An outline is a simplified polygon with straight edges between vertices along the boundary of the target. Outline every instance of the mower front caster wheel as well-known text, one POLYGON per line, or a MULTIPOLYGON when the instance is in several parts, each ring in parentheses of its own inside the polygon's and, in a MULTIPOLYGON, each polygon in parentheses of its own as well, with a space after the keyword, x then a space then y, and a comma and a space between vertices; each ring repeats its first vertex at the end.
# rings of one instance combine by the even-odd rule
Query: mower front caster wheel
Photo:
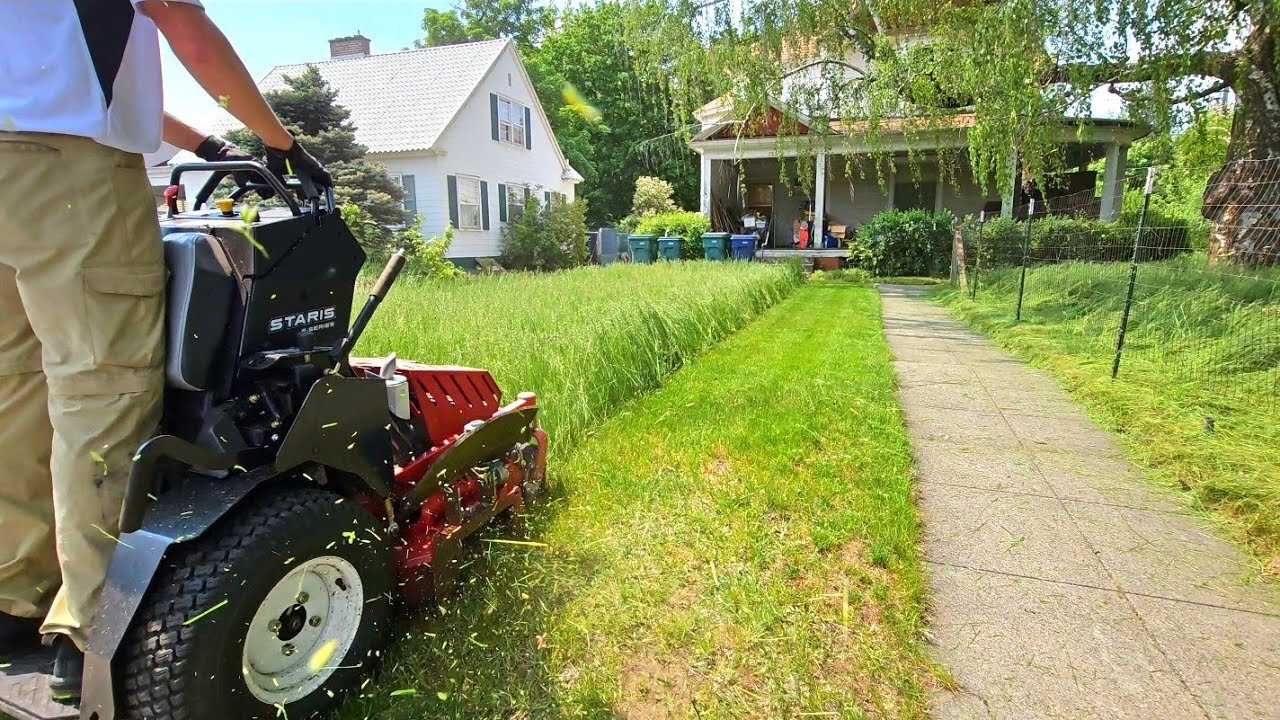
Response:
POLYGON ((265 719, 282 717, 281 710, 293 719, 314 717, 333 705, 371 673, 390 621, 394 574, 388 541, 375 519, 357 503, 319 489, 294 487, 247 499, 244 505, 189 545, 180 546, 154 583, 121 650, 124 717, 141 720, 192 720, 265 719))

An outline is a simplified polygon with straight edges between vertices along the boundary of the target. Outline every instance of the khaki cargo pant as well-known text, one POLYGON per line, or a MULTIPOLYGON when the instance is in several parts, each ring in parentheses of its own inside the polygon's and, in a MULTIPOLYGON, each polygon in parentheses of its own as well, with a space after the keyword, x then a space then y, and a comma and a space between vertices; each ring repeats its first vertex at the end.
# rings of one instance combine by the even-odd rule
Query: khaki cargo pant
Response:
POLYGON ((134 453, 159 422, 163 384, 163 296, 165 268, 153 197, 140 157, 70 136, 0 132, 0 611, 24 617, 46 616, 42 632, 67 634, 83 649, 117 534, 119 509, 134 453))

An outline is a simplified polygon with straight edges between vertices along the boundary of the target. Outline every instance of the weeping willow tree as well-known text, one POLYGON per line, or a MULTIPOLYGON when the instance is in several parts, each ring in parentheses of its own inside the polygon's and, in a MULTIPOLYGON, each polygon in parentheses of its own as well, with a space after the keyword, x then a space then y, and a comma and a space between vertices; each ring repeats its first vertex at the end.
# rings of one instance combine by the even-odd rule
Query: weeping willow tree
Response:
MULTIPOLYGON (((1084 135, 1094 93, 1103 88, 1122 97, 1129 115, 1163 136, 1208 105, 1221 90, 1232 88, 1237 98, 1228 157, 1235 162, 1213 180, 1206 193, 1206 212, 1215 223, 1214 254, 1253 263, 1280 258, 1280 205, 1275 197, 1251 197, 1249 193, 1275 193, 1275 184, 1259 183, 1280 161, 1280 64, 1274 38, 1280 3, 1269 0, 633 0, 631 43, 646 68, 668 79, 677 113, 687 117, 708 88, 731 99, 736 117, 745 118, 772 106, 788 108, 788 117, 838 119, 832 129, 874 142, 888 131, 920 135, 967 126, 968 161, 980 182, 991 177, 1005 193, 1018 182, 1040 179, 1057 167, 1056 143, 1065 123, 1078 123, 1084 135), (1243 204, 1265 209, 1242 214, 1231 210, 1243 204), (1016 153, 1021 169, 1017 178, 1010 159, 1016 153)), ((782 122, 777 131, 799 146, 815 143, 814 131, 802 122, 782 122)))

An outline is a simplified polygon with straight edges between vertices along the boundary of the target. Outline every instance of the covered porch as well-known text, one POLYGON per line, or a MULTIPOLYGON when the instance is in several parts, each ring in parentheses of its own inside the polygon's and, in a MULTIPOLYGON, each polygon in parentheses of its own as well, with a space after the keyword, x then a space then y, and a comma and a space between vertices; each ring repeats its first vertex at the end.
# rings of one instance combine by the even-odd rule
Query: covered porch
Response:
POLYGON ((948 211, 959 217, 981 214, 1011 216, 1033 196, 1041 207, 1067 208, 1079 215, 1114 220, 1122 206, 1127 149, 1144 131, 1128 122, 1098 120, 1082 135, 1076 125, 1064 125, 1059 149, 1061 166, 1066 169, 1043 188, 1021 188, 1001 197, 993 177, 983 184, 974 177, 967 158, 966 127, 932 134, 928 137, 883 136, 875 146, 855 136, 832 134, 781 144, 772 136, 738 137, 736 123, 704 123, 704 130, 690 144, 701 156, 700 208, 716 231, 756 233, 765 256, 845 256, 858 228, 885 209, 948 211), (1102 161, 1100 192, 1096 167, 1102 161))

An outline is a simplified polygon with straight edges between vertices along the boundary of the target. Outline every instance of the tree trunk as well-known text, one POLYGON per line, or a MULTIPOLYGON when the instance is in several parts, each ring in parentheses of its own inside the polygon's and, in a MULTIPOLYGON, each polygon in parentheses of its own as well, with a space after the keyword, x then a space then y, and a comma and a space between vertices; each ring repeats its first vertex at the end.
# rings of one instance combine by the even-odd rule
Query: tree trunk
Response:
POLYGON ((1211 177, 1205 191, 1203 215, 1214 223, 1210 235, 1209 253, 1212 260, 1237 262, 1249 265, 1280 265, 1280 73, 1272 29, 1264 16, 1246 40, 1241 52, 1246 64, 1240 71, 1235 85, 1238 101, 1234 116, 1227 164, 1211 177))

